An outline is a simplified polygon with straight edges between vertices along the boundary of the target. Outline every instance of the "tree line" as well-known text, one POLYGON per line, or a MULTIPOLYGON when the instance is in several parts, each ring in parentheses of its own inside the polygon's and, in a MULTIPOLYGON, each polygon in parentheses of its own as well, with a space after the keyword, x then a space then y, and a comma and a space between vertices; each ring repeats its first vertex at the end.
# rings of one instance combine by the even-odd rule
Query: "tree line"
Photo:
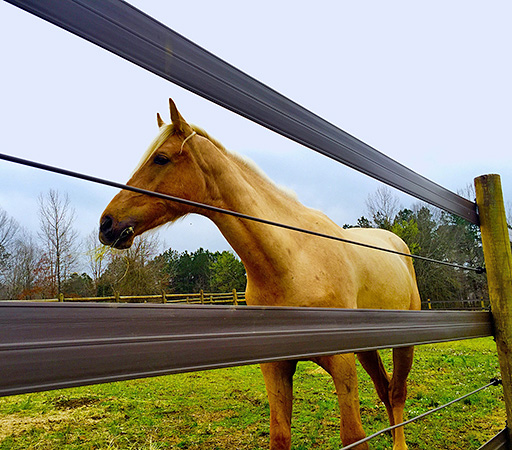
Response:
MULTIPOLYGON (((148 234, 137 238, 130 249, 121 251, 99 246, 96 230, 82 241, 74 228, 75 213, 67 196, 51 190, 38 198, 39 230, 33 235, 23 229, 0 207, 0 299, 33 299, 56 298, 61 293, 68 297, 80 297, 122 295, 151 295, 163 293, 226 292, 234 290, 244 291, 246 282, 245 268, 237 256, 230 252, 211 252, 201 248, 193 252, 181 252, 171 249, 162 252, 157 235, 148 234)), ((386 186, 368 196, 366 204, 367 216, 362 215, 356 224, 347 224, 343 227, 370 227, 387 229, 399 235, 408 245, 413 254, 470 267, 483 267, 484 263, 479 228, 454 215, 420 204, 407 208, 399 206, 399 201, 386 186)), ((454 301, 485 298, 487 294, 486 276, 482 274, 416 259, 414 263, 422 301, 454 301)), ((471 198, 471 189, 467 187, 465 196, 471 198)))
POLYGON ((129 250, 120 251, 99 245, 96 230, 82 241, 74 227, 75 213, 68 196, 51 190, 38 198, 39 229, 35 235, 23 230, 16 221, 0 208, 0 299, 34 299, 57 298, 61 293, 66 297, 83 297, 121 295, 149 295, 165 293, 220 292, 244 291, 246 282, 245 268, 237 256, 230 252, 211 252, 201 248, 194 252, 178 252, 172 249, 159 253, 161 246, 156 235, 149 234, 137 238, 129 250))
MULTIPOLYGON (((409 208, 399 207, 399 201, 385 185, 368 197, 366 204, 369 218, 362 216, 355 226, 381 228, 392 231, 405 241, 413 254, 436 260, 474 268, 485 267, 479 227, 457 216, 423 204, 417 204, 409 208)), ((413 259, 419 290, 423 302, 429 299, 434 302, 458 302, 462 300, 488 299, 486 275, 471 271, 418 259, 413 259)), ((469 199, 476 198, 473 186, 469 186, 458 193, 469 199)), ((345 224, 345 229, 353 226, 345 224)), ((507 226, 512 227, 509 221, 507 226)))

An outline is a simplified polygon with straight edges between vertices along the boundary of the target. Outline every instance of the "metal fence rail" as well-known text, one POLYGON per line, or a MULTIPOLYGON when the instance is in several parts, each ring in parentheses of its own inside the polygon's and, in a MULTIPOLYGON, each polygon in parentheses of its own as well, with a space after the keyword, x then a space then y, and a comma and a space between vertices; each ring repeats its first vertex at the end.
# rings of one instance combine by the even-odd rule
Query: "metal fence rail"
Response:
POLYGON ((508 450, 511 448, 508 436, 509 436, 508 430, 509 429, 505 428, 493 438, 483 445, 479 450, 508 450))
POLYGON ((444 188, 397 162, 227 63, 130 5, 118 0, 45 0, 7 0, 7 1, 102 47, 164 78, 327 156, 427 202, 459 215, 474 223, 479 223, 475 204, 444 188))
POLYGON ((312 356, 429 343, 488 336, 493 332, 490 312, 453 312, 282 308, 138 304, 99 304, 0 302, 0 396, 174 373, 288 359, 300 359, 312 356))

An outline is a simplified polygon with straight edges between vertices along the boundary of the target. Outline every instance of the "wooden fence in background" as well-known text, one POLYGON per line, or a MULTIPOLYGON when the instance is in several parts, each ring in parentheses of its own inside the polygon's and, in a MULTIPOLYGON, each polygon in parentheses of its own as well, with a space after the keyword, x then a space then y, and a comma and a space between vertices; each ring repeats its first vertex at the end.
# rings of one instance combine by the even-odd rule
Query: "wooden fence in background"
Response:
MULTIPOLYGON (((179 294, 162 292, 161 294, 141 295, 122 295, 118 294, 110 296, 92 297, 66 297, 63 293, 57 298, 46 299, 28 300, 25 301, 50 302, 89 302, 138 303, 172 303, 201 304, 246 305, 245 291, 238 291, 234 290, 230 292, 220 293, 209 293, 201 290, 197 293, 187 293, 179 294)), ((423 310, 487 310, 491 307, 489 299, 469 299, 432 301, 428 299, 421 303, 423 310)))
POLYGON ((207 293, 200 289, 200 293, 171 294, 163 292, 158 295, 121 295, 117 293, 113 296, 91 297, 65 297, 62 293, 58 298, 42 300, 34 300, 40 302, 104 302, 127 303, 176 303, 199 304, 234 304, 232 305, 246 304, 245 299, 245 292, 238 292, 235 290, 225 293, 207 293))

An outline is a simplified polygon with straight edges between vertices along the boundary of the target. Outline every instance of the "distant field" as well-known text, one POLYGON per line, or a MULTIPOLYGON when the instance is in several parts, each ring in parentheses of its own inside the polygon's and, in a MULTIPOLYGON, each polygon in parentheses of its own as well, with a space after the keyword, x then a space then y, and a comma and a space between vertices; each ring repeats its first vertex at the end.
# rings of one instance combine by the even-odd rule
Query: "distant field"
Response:
MULTIPOLYGON (((267 449, 269 412, 262 375, 256 365, 235 368, 147 379, 0 398, 0 450, 15 449, 207 449, 267 449)), ((499 374, 494 341, 490 338, 418 347, 409 385, 409 398, 406 408, 407 417, 415 416, 484 385, 499 374)), ((407 427, 409 449, 477 449, 506 425, 501 386, 491 388, 407 427)), ((295 379, 295 397, 293 423, 293 450, 338 449, 341 444, 339 437, 339 416, 334 387, 328 375, 311 362, 300 363, 295 379)), ((378 400, 368 375, 359 367, 360 394, 363 423, 368 435, 388 425, 385 410, 378 400)), ((385 434, 372 442, 371 449, 391 449, 391 437, 385 434)), ((390 351, 384 351, 385 359, 389 362, 390 351)))

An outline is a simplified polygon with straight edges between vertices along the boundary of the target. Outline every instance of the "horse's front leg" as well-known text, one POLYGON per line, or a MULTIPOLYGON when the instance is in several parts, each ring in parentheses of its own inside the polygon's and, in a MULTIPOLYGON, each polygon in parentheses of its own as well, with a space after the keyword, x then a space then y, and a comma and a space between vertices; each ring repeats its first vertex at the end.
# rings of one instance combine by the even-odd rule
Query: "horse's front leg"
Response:
POLYGON ((281 362, 261 364, 261 368, 264 378, 270 406, 270 450, 289 450, 291 447, 291 423, 293 392, 293 376, 297 365, 297 361, 283 361, 281 362))

